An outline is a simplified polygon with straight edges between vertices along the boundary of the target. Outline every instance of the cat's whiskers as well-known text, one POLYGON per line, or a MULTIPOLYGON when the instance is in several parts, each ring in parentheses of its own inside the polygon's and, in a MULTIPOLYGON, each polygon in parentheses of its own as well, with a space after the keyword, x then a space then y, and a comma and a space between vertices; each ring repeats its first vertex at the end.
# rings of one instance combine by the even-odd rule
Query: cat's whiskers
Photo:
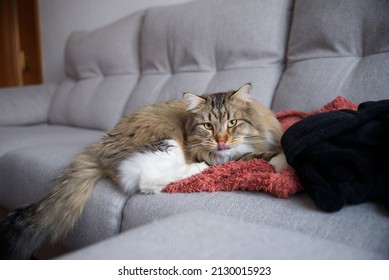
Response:
POLYGON ((269 143, 264 139, 257 138, 257 139, 253 140, 255 139, 246 139, 242 141, 242 144, 251 145, 266 145, 269 143))
POLYGON ((201 142, 199 143, 190 144, 186 143, 185 145, 185 149, 189 151, 193 149, 193 148, 204 147, 208 147, 209 145, 205 143, 201 142))

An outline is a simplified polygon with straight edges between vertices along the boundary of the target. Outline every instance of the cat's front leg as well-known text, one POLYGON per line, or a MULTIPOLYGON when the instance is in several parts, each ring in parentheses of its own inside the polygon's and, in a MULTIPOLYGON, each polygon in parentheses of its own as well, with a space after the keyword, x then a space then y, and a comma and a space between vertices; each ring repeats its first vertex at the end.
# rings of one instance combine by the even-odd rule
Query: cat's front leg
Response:
POLYGON ((277 173, 279 173, 288 168, 289 166, 287 162, 285 154, 282 152, 278 154, 270 159, 269 163, 274 167, 277 173))
POLYGON ((287 169, 288 166, 285 155, 283 152, 279 153, 273 152, 265 152, 259 153, 251 152, 239 156, 233 159, 236 160, 249 160, 255 158, 259 159, 263 159, 267 161, 274 167, 276 172, 279 173, 286 169, 287 169))
POLYGON ((232 159, 235 160, 246 160, 244 161, 250 160, 255 158, 258 159, 263 159, 267 161, 272 160, 270 159, 277 155, 277 153, 275 152, 260 152, 262 153, 254 152, 250 152, 242 155, 238 155, 232 159))
POLYGON ((208 168, 208 165, 204 162, 188 164, 180 147, 175 140, 166 140, 162 142, 158 142, 160 149, 156 151, 142 151, 134 153, 119 164, 119 173, 120 183, 123 189, 128 193, 133 193, 139 189, 142 193, 159 193, 169 184, 175 181, 187 178, 208 168))
POLYGON ((149 172, 141 175, 141 178, 139 184, 139 190, 143 193, 149 194, 153 194, 161 192, 167 185, 176 181, 188 178, 195 174, 199 173, 209 167, 206 163, 202 162, 200 163, 196 163, 173 166, 167 166, 167 168, 162 168, 157 171, 159 172, 149 172))

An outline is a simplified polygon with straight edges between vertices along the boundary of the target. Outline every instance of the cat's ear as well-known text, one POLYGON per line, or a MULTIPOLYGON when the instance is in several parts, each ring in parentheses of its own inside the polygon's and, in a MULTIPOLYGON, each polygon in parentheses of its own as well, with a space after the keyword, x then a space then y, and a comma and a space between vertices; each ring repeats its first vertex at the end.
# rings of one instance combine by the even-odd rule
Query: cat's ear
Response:
POLYGON ((240 100, 246 102, 251 102, 252 100, 250 94, 252 87, 250 83, 247 83, 242 86, 235 92, 232 94, 231 99, 232 100, 240 100))
POLYGON ((206 103, 206 100, 203 98, 199 96, 189 92, 185 92, 187 93, 184 93, 184 98, 186 101, 187 111, 191 111, 206 103))

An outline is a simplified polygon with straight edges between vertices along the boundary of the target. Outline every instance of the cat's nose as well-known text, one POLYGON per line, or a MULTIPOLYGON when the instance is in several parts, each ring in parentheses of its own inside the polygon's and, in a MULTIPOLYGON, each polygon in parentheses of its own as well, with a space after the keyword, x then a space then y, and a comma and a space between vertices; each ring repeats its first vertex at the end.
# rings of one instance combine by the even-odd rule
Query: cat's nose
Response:
POLYGON ((224 143, 228 141, 228 136, 224 134, 219 134, 217 135, 216 136, 216 141, 219 143, 224 142, 224 143))

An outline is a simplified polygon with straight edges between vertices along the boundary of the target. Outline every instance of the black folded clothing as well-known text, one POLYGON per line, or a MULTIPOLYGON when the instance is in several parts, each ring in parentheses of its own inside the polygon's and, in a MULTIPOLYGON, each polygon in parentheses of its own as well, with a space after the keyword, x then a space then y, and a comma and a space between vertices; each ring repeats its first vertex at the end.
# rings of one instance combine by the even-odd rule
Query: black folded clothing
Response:
POLYGON ((389 99, 375 102, 367 102, 360 104, 357 111, 347 110, 342 110, 319 114, 308 117, 290 127, 284 134, 281 141, 288 163, 294 167, 305 190, 314 201, 317 206, 326 211, 331 212, 339 210, 346 204, 358 204, 370 200, 379 200, 384 202, 385 206, 389 209, 389 99))

